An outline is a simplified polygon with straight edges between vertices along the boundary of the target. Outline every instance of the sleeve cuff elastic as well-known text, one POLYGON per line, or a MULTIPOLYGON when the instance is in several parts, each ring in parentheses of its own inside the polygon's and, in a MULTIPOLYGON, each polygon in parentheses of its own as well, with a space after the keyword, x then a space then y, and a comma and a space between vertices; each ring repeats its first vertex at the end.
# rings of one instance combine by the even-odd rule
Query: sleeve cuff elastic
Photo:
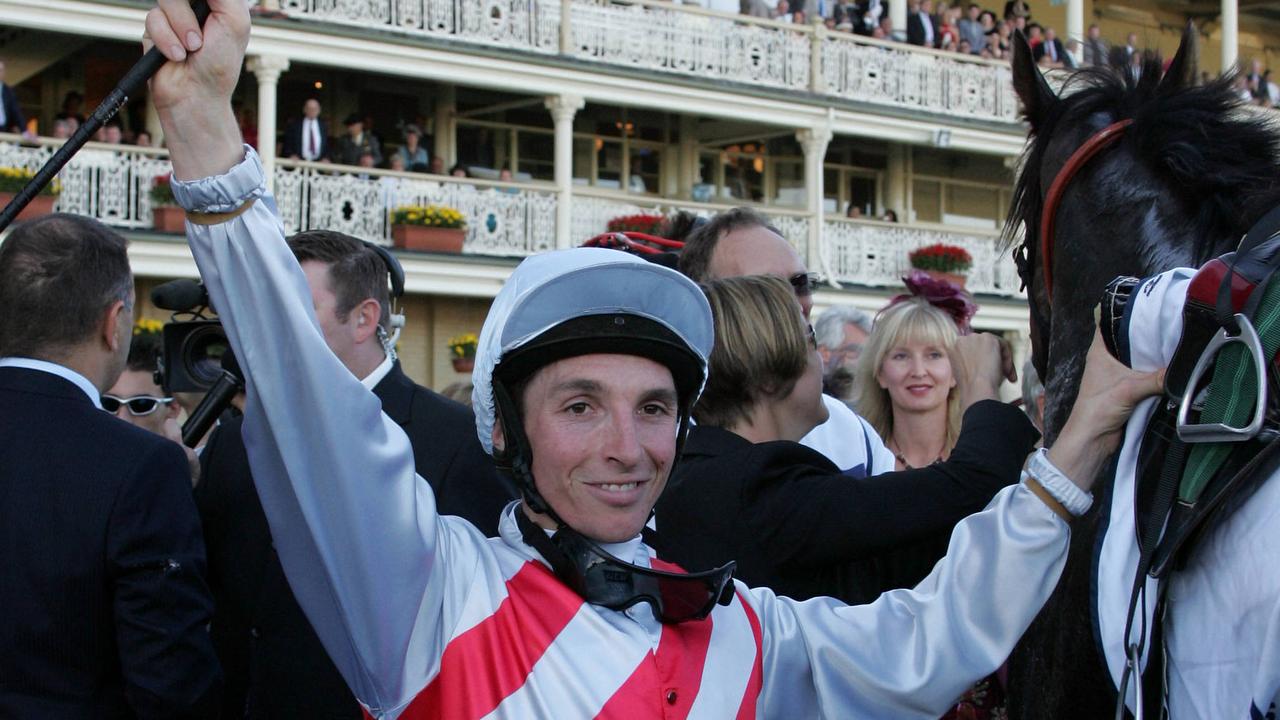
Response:
POLYGON ((266 194, 265 174, 258 155, 252 147, 244 145, 245 159, 224 174, 191 181, 172 180, 171 186, 176 202, 190 212, 218 214, 232 212, 250 200, 259 198, 266 194))
POLYGON ((1046 449, 1042 448, 1033 453, 1025 468, 1025 474, 1036 481, 1046 492, 1073 516, 1078 517, 1088 511, 1092 503, 1092 495, 1081 489, 1061 472, 1048 458, 1046 449))

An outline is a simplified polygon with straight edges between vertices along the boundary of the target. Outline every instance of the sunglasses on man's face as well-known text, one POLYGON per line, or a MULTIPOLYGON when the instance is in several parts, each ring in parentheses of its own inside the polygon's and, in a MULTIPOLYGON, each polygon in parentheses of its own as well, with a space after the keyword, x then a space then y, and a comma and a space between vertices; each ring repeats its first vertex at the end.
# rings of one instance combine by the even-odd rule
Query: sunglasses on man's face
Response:
POLYGON ((808 273, 798 273, 787 278, 788 283, 791 285, 795 293, 799 297, 807 297, 813 293, 817 280, 816 274, 808 273))
POLYGON ((122 398, 104 393, 101 397, 101 404, 105 411, 115 414, 123 404, 132 416, 144 416, 152 414, 160 407, 173 402, 173 398, 166 398, 144 395, 134 396, 127 398, 122 398))

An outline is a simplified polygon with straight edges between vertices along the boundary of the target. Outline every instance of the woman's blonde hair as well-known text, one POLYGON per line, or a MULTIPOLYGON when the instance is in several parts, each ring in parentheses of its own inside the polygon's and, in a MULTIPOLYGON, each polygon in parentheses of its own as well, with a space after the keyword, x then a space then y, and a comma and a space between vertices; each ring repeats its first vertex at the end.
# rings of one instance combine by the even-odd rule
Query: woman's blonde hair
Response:
MULTIPOLYGON (((877 375, 886 357, 893 348, 916 342, 936 345, 947 351, 954 347, 958 334, 955 322, 950 315, 928 303, 924 298, 910 297, 887 307, 879 313, 855 370, 856 392, 854 407, 872 426, 882 438, 890 439, 893 429, 893 409, 888 391, 880 386, 877 375)), ((949 452, 958 437, 961 420, 958 386, 951 389, 947 402, 948 408, 944 450, 949 452)))
POLYGON ((715 344, 709 360, 709 375, 705 390, 692 411, 697 424, 729 428, 748 419, 751 408, 763 398, 787 396, 805 371, 812 350, 797 300, 791 287, 779 278, 763 276, 744 276, 711 281, 702 285, 712 310, 715 329, 715 344))

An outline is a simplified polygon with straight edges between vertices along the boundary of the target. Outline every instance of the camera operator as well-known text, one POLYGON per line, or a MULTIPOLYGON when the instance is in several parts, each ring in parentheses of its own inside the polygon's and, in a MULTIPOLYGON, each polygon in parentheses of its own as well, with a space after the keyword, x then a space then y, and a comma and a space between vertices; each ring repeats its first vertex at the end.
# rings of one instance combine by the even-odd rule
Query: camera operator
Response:
POLYGON ((192 485, 196 483, 200 474, 200 465, 195 451, 182 445, 180 428, 178 421, 182 408, 174 398, 166 393, 156 382, 157 361, 159 352, 159 337, 155 333, 142 331, 133 336, 125 368, 115 383, 101 398, 104 409, 123 420, 177 443, 186 454, 192 485))
POLYGON ((0 522, 6 538, 0 545, 0 609, 0 717, 193 717, 213 714, 220 674, 206 627, 213 607, 204 579, 204 554, 186 460, 178 445, 103 413, 99 394, 119 379, 132 342, 134 290, 123 237, 94 220, 60 213, 18 225, 0 248, 0 436, 0 522))
MULTIPOLYGON (((361 710, 298 606, 272 546, 269 528, 255 489, 241 435, 241 417, 224 422, 211 436, 202 458, 204 473, 196 492, 210 557, 210 581, 217 603, 212 635, 227 677, 224 711, 226 717, 361 717, 361 710)), ((410 439, 419 475, 429 479, 443 512, 464 517, 490 536, 496 533, 496 519, 513 494, 504 490, 474 434, 474 418, 468 409, 412 382, 386 348, 391 314, 387 262, 363 242, 342 233, 316 230, 297 234, 287 241, 305 274, 325 342, 346 368, 380 399, 384 413, 402 427, 410 439)))

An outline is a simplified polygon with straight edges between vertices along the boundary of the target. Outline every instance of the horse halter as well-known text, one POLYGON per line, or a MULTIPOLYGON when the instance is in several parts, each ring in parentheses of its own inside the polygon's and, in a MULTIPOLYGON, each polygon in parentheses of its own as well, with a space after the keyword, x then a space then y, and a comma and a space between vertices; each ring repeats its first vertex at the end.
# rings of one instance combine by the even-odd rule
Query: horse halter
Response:
MULTIPOLYGON (((1133 119, 1124 119, 1111 124, 1091 136, 1071 155, 1055 177, 1045 198, 1040 222, 1040 253, 1046 294, 1051 303, 1053 286, 1052 277, 1053 243, 1056 212, 1067 187, 1076 174, 1095 156, 1121 139, 1126 129, 1133 123, 1133 119)), ((1029 289, 1030 283, 1024 277, 1024 283, 1029 289)))

